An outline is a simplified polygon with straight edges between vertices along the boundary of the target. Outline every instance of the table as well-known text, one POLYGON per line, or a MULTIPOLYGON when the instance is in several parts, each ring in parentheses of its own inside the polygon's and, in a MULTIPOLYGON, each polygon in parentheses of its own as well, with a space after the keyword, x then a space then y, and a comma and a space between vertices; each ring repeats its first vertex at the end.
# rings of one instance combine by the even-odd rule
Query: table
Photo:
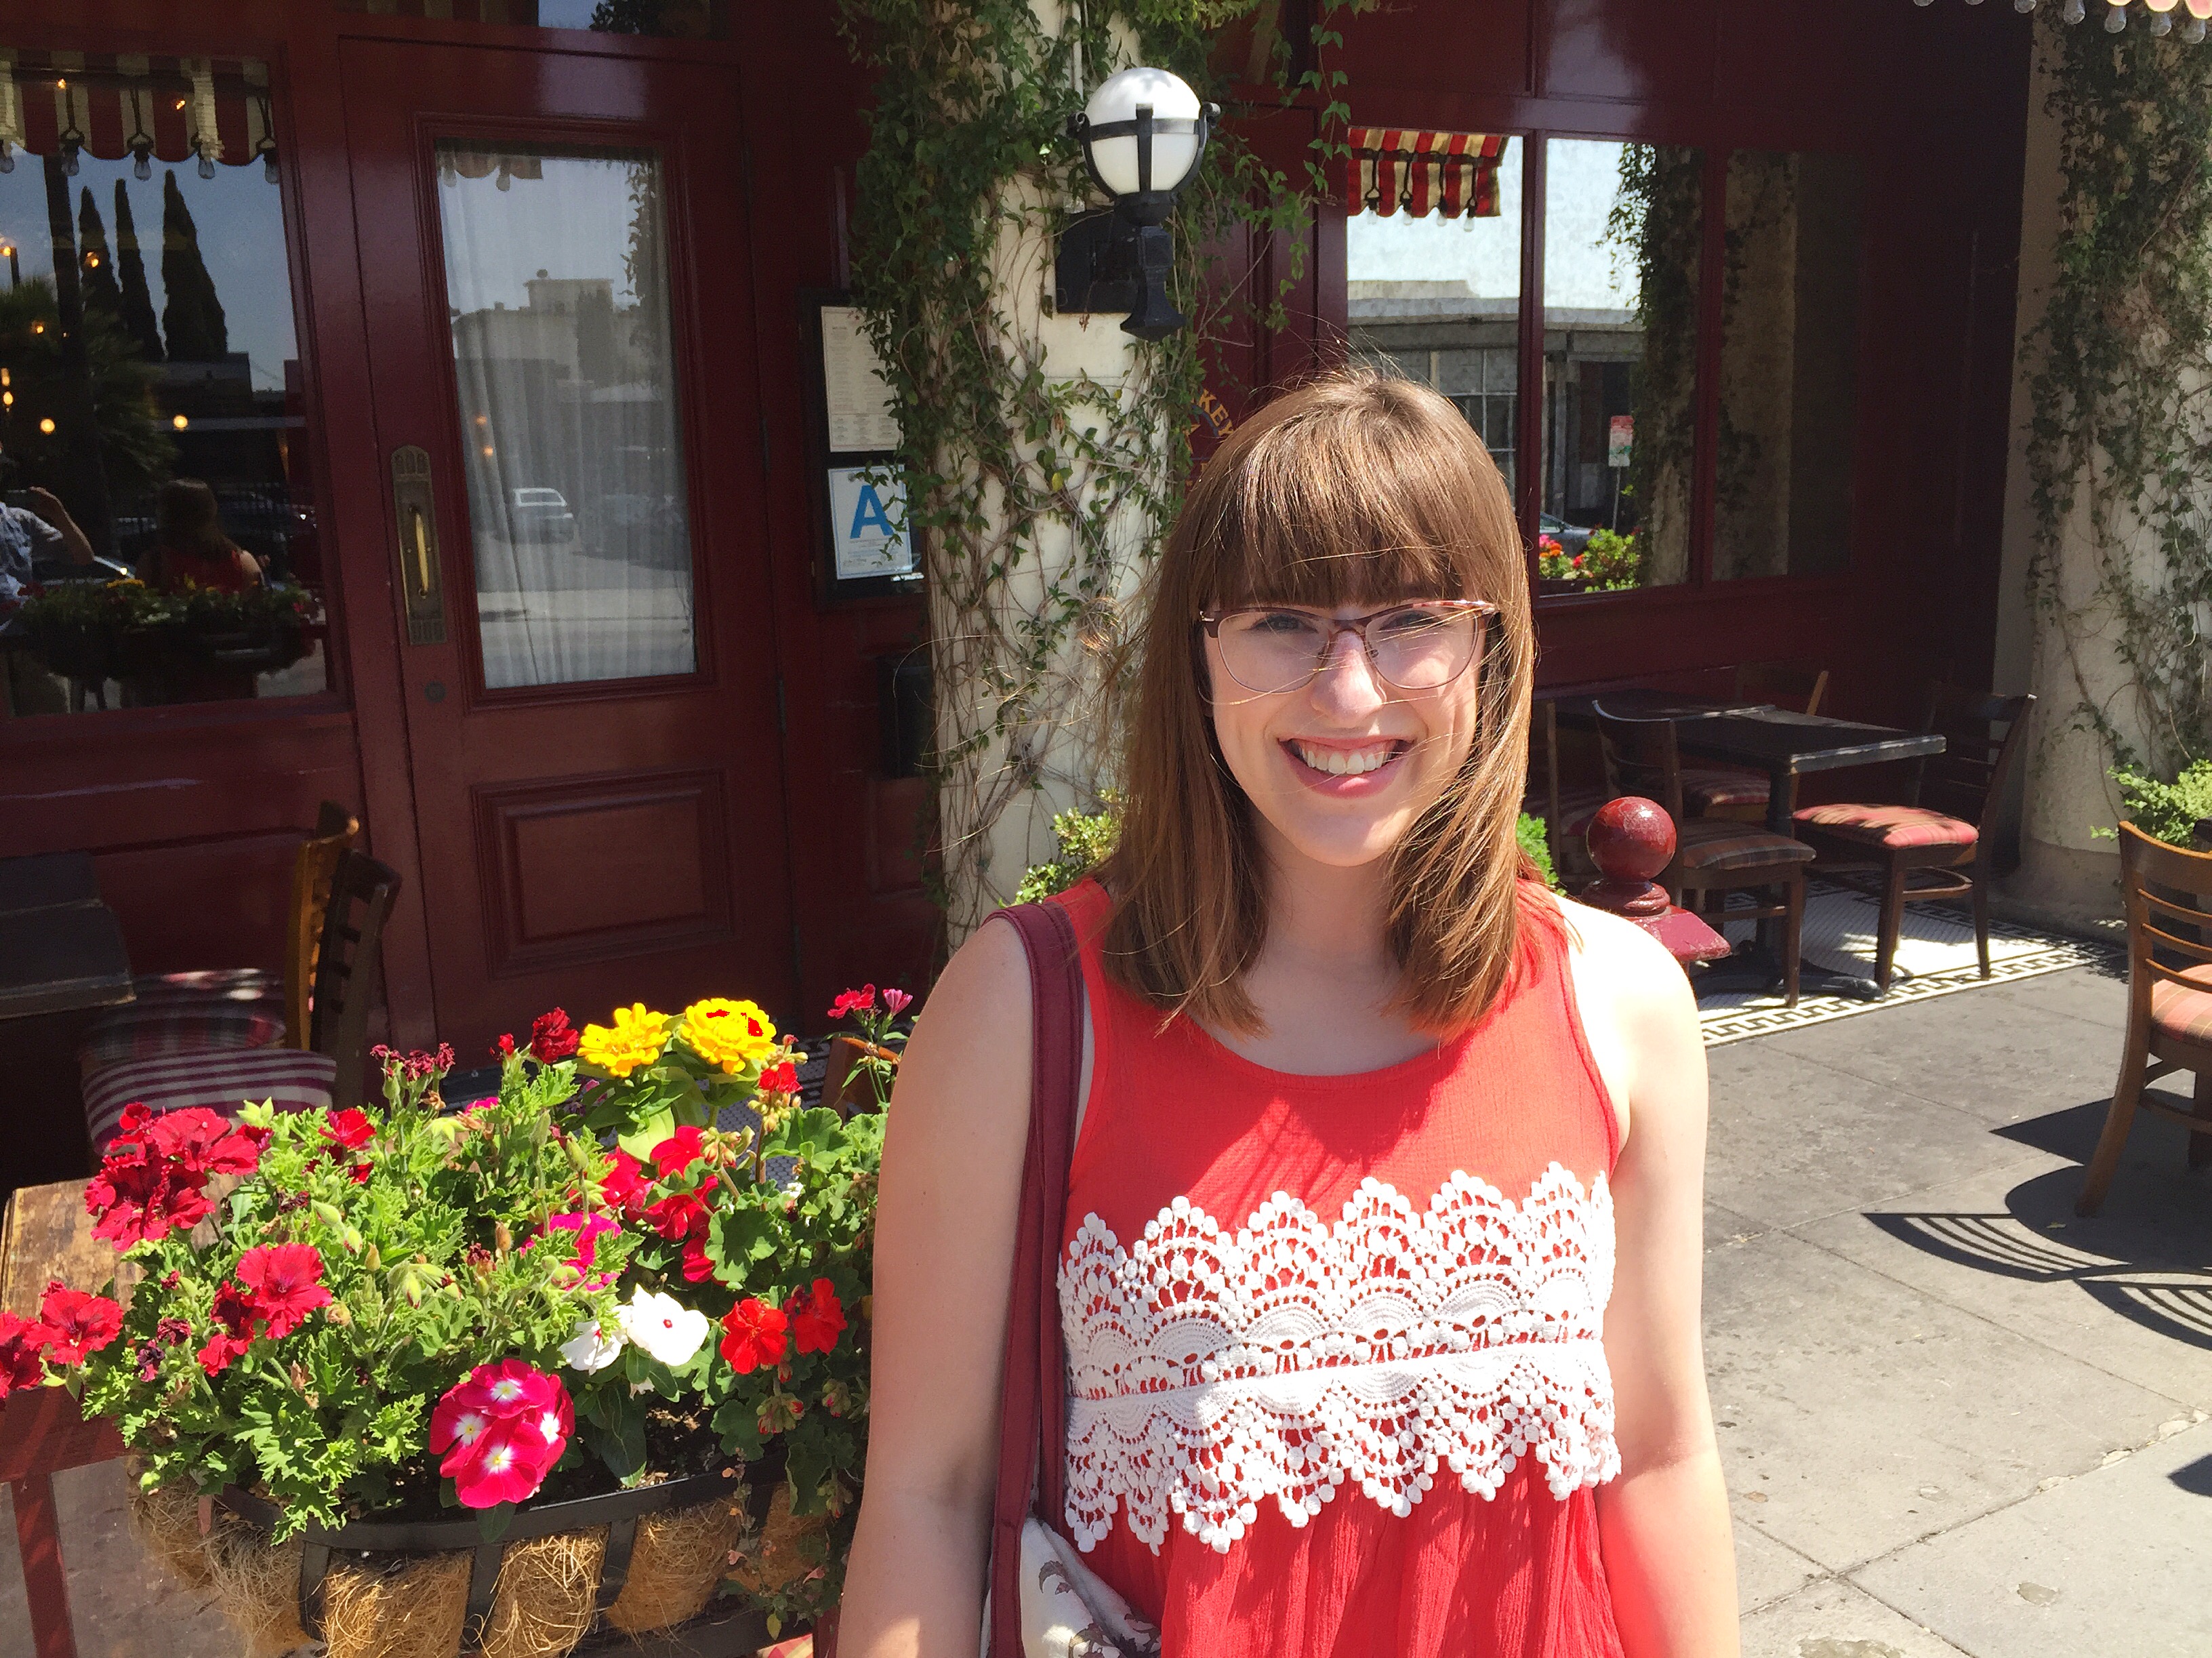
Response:
POLYGON ((0 916, 41 909, 99 904, 100 899, 93 861, 87 852, 65 852, 0 859, 0 916))
POLYGON ((119 923, 112 911, 98 902, 0 913, 0 1020, 122 1004, 134 1000, 131 971, 119 923))
POLYGON ((1739 698, 1722 699, 1641 687, 1626 687, 1598 692, 1552 698, 1559 722, 1585 729, 1595 729, 1595 711, 1601 704, 1608 715, 1625 719, 1645 720, 1668 719, 1680 722, 1707 720, 1734 715, 1753 715, 1771 710, 1771 704, 1739 698))
POLYGON ((1945 739, 1934 732, 1914 732, 1768 708, 1752 712, 1730 713, 1677 723, 1677 745, 1683 753, 1743 764, 1767 772, 1771 783, 1766 826, 1771 832, 1793 836, 1796 780, 1802 774, 1942 753, 1945 739))

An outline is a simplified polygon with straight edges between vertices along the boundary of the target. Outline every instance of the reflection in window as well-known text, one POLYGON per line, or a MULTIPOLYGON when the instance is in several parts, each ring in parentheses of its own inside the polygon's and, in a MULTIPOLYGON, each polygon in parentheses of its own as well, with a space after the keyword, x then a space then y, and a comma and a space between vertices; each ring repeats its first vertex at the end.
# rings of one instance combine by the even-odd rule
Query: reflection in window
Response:
POLYGON ((1834 574, 1846 564, 1850 533, 1859 235, 1859 174, 1854 158, 1739 150, 1729 158, 1713 576, 1717 578, 1834 574))
POLYGON ((1688 579, 1693 463, 1702 158, 1695 149, 1557 138, 1547 143, 1544 262, 1544 419, 1539 572, 1546 582, 1600 589, 1676 583, 1688 579))
POLYGON ((501 25, 586 30, 605 33, 687 39, 723 39, 727 37, 728 0, 338 0, 337 9, 344 12, 445 19, 501 25))
MULTIPOLYGON (((1353 352, 1395 373, 1434 387, 1452 399, 1480 433, 1510 489, 1516 478, 1522 203, 1520 146, 1511 138, 1493 138, 1495 155, 1468 164, 1456 180, 1439 176, 1444 169, 1382 155, 1366 162, 1353 186, 1363 209, 1347 222, 1349 334, 1353 352), (1477 164, 1488 166, 1487 178, 1474 177, 1477 164)), ((1408 140, 1472 136, 1407 134, 1408 140)))
POLYGON ((441 210, 485 685, 498 688, 690 673, 696 666, 691 548, 671 323, 661 168, 651 152, 499 149, 450 142, 440 143, 441 210))
POLYGON ((324 689, 322 576, 268 77, 260 63, 0 50, 0 109, 13 116, 0 137, 13 165, 0 174, 0 717, 172 703, 295 696, 324 689))

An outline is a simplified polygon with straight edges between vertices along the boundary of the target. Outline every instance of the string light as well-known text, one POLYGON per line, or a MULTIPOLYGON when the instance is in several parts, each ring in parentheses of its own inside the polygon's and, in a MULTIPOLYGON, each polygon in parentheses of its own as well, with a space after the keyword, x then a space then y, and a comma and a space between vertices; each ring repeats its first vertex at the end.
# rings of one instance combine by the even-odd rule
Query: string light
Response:
POLYGON ((56 430, 56 422, 49 416, 41 419, 39 424, 39 429, 43 435, 52 436, 56 430))
POLYGON ((174 429, 179 431, 185 430, 190 423, 185 414, 180 412, 174 415, 172 419, 172 424, 174 429))

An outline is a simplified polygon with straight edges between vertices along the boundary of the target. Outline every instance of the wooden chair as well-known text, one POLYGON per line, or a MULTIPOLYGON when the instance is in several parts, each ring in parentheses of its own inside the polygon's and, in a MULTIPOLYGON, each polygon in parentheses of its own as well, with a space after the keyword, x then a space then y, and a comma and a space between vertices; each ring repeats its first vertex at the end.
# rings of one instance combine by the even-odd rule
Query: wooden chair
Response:
POLYGON ((360 1106, 366 1096, 368 1021, 380 953, 380 937, 400 882, 397 873, 363 853, 343 852, 334 872, 320 935, 309 1021, 312 1047, 306 1051, 276 1046, 165 1054, 105 1067, 86 1080, 84 1097, 88 1142, 95 1159, 113 1135, 125 1106, 139 1101, 157 1112, 197 1106, 229 1115, 246 1100, 274 1100, 281 1109, 343 1108, 360 1106))
POLYGON ((1971 898, 1981 978, 1990 977, 1988 899, 1994 852, 1993 829, 2004 785, 2035 698, 2030 694, 2006 697, 1940 684, 1933 686, 1922 729, 1943 735, 1946 751, 1917 762, 1904 803, 1842 803, 1802 808, 1793 814, 1798 832, 1820 854, 1813 874, 1863 887, 1881 899, 1875 980, 1882 991, 1890 984, 1905 904, 1971 898))
POLYGON ((1735 911, 1732 919, 1780 920, 1784 926, 1784 981, 1788 1006, 1798 1001, 1805 871, 1814 852, 1802 842, 1729 820, 1685 818, 1683 808, 1682 777, 1675 728, 1670 720, 1627 720, 1607 714, 1601 704, 1595 715, 1611 796, 1643 795, 1662 804, 1676 825, 1677 844, 1674 859, 1656 878, 1674 902, 1694 912, 1711 905, 1708 918, 1716 925, 1730 892, 1753 892, 1753 908, 1735 911), (1769 888, 1778 896, 1763 903, 1755 894, 1769 888))
MULTIPOLYGON (((1700 765, 1683 768, 1685 805, 1694 816, 1724 818, 1761 824, 1765 821, 1771 791, 1770 778, 1765 771, 1724 765, 1700 765)), ((1809 716, 1818 715, 1827 687, 1829 673, 1793 662, 1741 665, 1735 672, 1735 694, 1740 701, 1758 701, 1809 716)))
POLYGON ((2129 941, 2129 1014, 2120 1068, 2104 1126, 2075 1207, 2081 1215, 2096 1214, 2107 1192, 2138 1108, 2178 1122, 2191 1131, 2186 1160, 2192 1168, 2212 1162, 2212 853, 2183 850, 2121 823, 2123 896, 2129 941), (2146 1085, 2179 1069, 2194 1072, 2193 1111, 2186 1112, 2143 1094, 2146 1085))
POLYGON ((221 969, 143 976, 134 982, 135 1001, 99 1019, 88 1028, 78 1049, 79 1072, 86 1078, 110 1065, 156 1056, 263 1047, 281 1043, 300 1051, 313 1047, 309 1009, 325 908, 338 859, 359 835, 359 820, 336 802, 321 804, 316 830, 295 853, 286 927, 286 952, 281 974, 258 968, 221 969))
POLYGON ((1563 774, 1556 706, 1551 698, 1537 698, 1532 703, 1528 767, 1521 811, 1544 821, 1547 846, 1555 871, 1565 880, 1588 863, 1581 839, 1597 808, 1610 798, 1601 782, 1577 783, 1563 774))

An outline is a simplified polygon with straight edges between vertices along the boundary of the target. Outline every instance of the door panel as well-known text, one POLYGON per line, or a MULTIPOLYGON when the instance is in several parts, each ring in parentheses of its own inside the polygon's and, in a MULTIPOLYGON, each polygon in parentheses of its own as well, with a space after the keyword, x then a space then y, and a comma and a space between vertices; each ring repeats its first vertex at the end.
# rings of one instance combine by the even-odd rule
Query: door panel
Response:
POLYGON ((752 997, 787 1013, 795 995, 775 659, 757 460, 759 416, 742 201, 726 135, 739 91, 731 69, 693 63, 592 60, 589 74, 562 54, 351 40, 343 58, 380 443, 403 504, 428 499, 434 537, 392 529, 394 584, 412 611, 435 580, 446 625, 416 629, 402 651, 439 1036, 466 1052, 556 1003, 581 1021, 636 999, 667 1008, 711 992, 752 997))

